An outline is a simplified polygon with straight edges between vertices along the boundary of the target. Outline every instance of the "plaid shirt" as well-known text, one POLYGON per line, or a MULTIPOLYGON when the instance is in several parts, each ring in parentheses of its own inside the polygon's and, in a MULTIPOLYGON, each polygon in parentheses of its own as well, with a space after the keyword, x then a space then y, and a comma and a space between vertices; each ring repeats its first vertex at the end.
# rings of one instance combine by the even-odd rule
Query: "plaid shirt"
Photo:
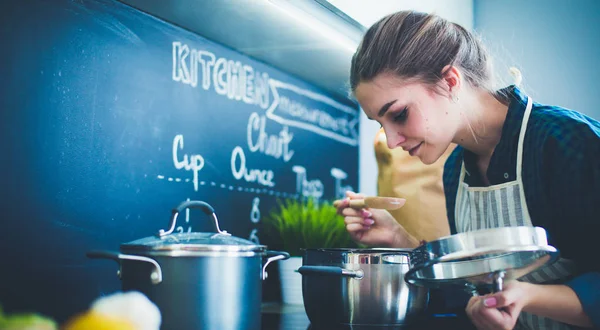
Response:
MULTIPOLYGON (((600 327, 600 249, 596 244, 600 236, 600 122, 574 111, 558 107, 539 104, 534 102, 524 141, 523 152, 522 177, 525 197, 533 225, 546 228, 549 243, 557 248, 563 257, 575 261, 581 274, 567 283, 578 295, 587 314, 596 326, 600 327)), ((512 86, 506 90, 511 100, 500 140, 491 158, 486 176, 492 186, 516 180, 517 144, 528 97, 516 87, 512 86)), ((456 233, 455 218, 455 205, 461 166, 463 159, 466 171, 465 180, 469 186, 485 186, 481 179, 474 154, 458 146, 446 161, 443 178, 448 217, 452 233, 456 233)))

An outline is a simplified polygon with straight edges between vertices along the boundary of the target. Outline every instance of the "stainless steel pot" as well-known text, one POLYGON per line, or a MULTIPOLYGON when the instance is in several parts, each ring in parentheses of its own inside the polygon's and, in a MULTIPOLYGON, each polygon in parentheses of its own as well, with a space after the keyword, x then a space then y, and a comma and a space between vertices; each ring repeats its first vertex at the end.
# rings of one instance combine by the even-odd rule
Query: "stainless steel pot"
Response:
POLYGON ((265 269, 270 262, 290 258, 286 252, 266 251, 266 246, 256 244, 250 241, 235 237, 220 229, 214 210, 209 204, 201 201, 187 201, 179 205, 173 212, 168 231, 161 230, 157 235, 122 244, 119 252, 93 251, 86 253, 91 258, 105 258, 117 261, 120 266, 119 275, 122 280, 122 287, 124 291, 134 290, 142 292, 158 306, 162 315, 161 329, 176 330, 211 329, 219 330, 260 329, 261 313, 262 281, 266 276, 265 269), (173 233, 179 213, 188 208, 199 208, 212 218, 216 233, 173 233))
POLYGON ((303 275, 302 285, 305 310, 312 324, 323 326, 349 325, 358 326, 399 326, 410 323, 423 315, 428 303, 429 289, 406 283, 403 276, 411 268, 411 249, 306 249, 303 256, 303 266, 297 270, 303 275))

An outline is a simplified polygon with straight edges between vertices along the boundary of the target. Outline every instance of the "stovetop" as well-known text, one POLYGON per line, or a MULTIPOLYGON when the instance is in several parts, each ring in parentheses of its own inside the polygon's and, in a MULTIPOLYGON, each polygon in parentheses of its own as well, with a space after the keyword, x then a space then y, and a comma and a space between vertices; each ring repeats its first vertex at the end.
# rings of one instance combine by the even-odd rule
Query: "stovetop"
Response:
POLYGON ((311 324, 305 312, 303 305, 286 305, 278 303, 264 303, 262 307, 262 323, 261 330, 376 330, 399 329, 403 330, 442 329, 474 329, 474 328, 464 314, 426 314, 420 319, 408 325, 390 327, 378 326, 340 325, 333 327, 330 325, 315 325, 311 324))

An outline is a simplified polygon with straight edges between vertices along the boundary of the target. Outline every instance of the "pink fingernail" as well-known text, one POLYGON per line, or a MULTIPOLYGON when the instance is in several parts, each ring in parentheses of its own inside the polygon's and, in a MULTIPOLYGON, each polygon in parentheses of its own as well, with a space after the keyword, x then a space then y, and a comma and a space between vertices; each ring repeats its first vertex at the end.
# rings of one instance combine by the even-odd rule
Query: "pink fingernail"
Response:
POLYGON ((374 224, 375 221, 372 219, 365 219, 364 222, 366 225, 370 225, 374 224))
POLYGON ((489 307, 495 307, 497 303, 496 298, 492 298, 494 297, 490 298, 484 299, 483 304, 484 302, 484 306, 489 307))
POLYGON ((362 213, 363 217, 371 217, 372 215, 372 213, 368 211, 364 210, 362 210, 362 213))
POLYGON ((364 231, 365 230, 369 230, 370 228, 370 226, 363 226, 364 231))

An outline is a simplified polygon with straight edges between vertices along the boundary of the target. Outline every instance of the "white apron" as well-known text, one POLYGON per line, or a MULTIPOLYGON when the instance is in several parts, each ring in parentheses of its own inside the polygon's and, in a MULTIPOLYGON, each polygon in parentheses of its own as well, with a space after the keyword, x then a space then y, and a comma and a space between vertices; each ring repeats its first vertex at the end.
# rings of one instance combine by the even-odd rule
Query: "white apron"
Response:
MULTIPOLYGON (((455 208, 455 217, 457 233, 489 228, 513 226, 533 226, 529 214, 523 189, 522 174, 523 143, 532 107, 532 100, 529 96, 521 127, 518 144, 516 171, 516 180, 486 187, 470 187, 464 182, 465 174, 464 160, 462 164, 455 208)), ((564 279, 574 272, 573 262, 561 259, 552 265, 539 269, 519 279, 528 282, 539 283, 564 279)), ((572 329, 568 325, 546 318, 522 312, 514 329, 530 329, 555 330, 572 329)))

